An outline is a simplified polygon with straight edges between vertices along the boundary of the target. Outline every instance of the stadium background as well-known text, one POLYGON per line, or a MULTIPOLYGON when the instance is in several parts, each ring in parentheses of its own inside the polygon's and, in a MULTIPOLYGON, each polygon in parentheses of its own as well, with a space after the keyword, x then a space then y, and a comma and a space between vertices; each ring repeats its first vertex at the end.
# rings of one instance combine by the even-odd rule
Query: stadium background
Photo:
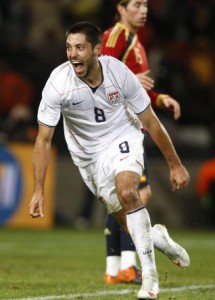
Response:
MULTIPOLYGON (((140 34, 148 53, 149 62, 152 74, 156 81, 156 90, 168 92, 182 104, 182 117, 178 122, 174 122, 169 112, 157 112, 167 128, 184 163, 187 167, 191 175, 191 183, 187 189, 176 194, 171 192, 168 180, 168 170, 163 160, 148 136, 146 140, 146 146, 149 162, 150 178, 153 190, 153 198, 150 207, 153 223, 158 222, 164 223, 168 226, 180 228, 198 228, 211 225, 207 223, 207 214, 203 220, 203 210, 196 191, 196 182, 199 169, 202 163, 214 155, 215 109, 215 87, 214 82, 215 74, 215 22, 214 18, 215 6, 214 1, 189 0, 185 1, 169 0, 149 0, 149 12, 147 24, 140 34)), ((17 159, 22 171, 25 169, 23 188, 29 189, 25 194, 25 200, 19 201, 29 201, 31 193, 31 168, 30 157, 26 153, 33 144, 37 131, 36 114, 42 89, 52 69, 66 60, 65 49, 65 31, 69 26, 77 21, 84 20, 92 21, 104 30, 112 24, 113 8, 109 0, 0 0, 0 138, 0 176, 1 188, 8 186, 8 190, 16 186, 6 181, 11 166, 10 161, 4 159, 5 149, 17 159), (17 152, 17 144, 22 153, 17 152), (25 157, 24 163, 19 156, 25 157)), ((58 126, 54 139, 55 150, 53 154, 52 169, 50 173, 50 184, 47 196, 53 204, 45 210, 51 219, 45 226, 62 225, 76 227, 76 219, 87 194, 86 189, 75 166, 72 162, 66 148, 62 133, 62 127, 58 126)), ((103 227, 105 211, 101 204, 94 201, 94 208, 90 221, 90 226, 103 227)), ((27 221, 21 224, 17 219, 13 226, 30 226, 27 221)), ((19 218, 23 219, 23 215, 28 215, 26 203, 19 218)), ((2 210, 4 200, 1 195, 0 202, 2 210)), ((4 221, 0 223, 4 226, 9 222, 4 221)), ((15 217, 13 211, 11 218, 15 217)))

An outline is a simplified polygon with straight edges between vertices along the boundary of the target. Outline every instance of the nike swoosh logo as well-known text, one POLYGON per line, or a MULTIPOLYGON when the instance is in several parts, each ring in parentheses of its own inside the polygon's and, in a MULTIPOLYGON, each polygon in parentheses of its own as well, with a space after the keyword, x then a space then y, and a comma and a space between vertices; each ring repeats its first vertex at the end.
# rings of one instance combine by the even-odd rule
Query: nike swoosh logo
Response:
POLYGON ((125 157, 120 159, 120 161, 121 161, 127 158, 128 156, 125 157))
POLYGON ((85 101, 83 100, 84 101, 76 102, 72 103, 72 105, 77 105, 85 101))

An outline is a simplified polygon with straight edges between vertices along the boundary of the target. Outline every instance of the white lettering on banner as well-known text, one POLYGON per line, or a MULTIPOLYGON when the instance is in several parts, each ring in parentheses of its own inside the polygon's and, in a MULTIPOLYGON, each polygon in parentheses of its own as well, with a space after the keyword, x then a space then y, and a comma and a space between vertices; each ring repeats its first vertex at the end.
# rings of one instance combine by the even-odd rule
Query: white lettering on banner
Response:
POLYGON ((0 206, 6 208, 12 207, 14 205, 15 199, 15 183, 17 179, 18 173, 18 169, 12 165, 9 164, 9 165, 1 167, 0 178, 0 206))

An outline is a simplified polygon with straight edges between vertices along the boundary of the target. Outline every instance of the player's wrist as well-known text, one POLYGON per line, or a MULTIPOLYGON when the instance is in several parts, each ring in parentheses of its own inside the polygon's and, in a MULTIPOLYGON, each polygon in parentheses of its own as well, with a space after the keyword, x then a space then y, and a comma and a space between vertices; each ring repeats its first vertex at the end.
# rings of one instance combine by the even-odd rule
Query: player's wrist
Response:
POLYGON ((164 101, 164 99, 169 97, 169 95, 167 94, 159 94, 156 99, 156 103, 155 101, 156 105, 156 107, 161 108, 165 108, 164 101))

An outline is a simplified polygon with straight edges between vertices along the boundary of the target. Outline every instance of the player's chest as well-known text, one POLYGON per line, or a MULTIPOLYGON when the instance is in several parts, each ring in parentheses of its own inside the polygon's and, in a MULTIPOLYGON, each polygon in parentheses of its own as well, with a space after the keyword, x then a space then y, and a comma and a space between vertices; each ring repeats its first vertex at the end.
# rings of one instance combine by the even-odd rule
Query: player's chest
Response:
POLYGON ((88 86, 84 86, 80 88, 74 89, 70 92, 67 93, 64 97, 62 107, 63 110, 68 112, 87 111, 96 107, 101 108, 107 110, 111 110, 113 106, 117 106, 122 105, 124 100, 124 96, 120 88, 110 82, 108 84, 107 82, 97 88, 93 89, 88 86))
POLYGON ((127 64, 129 68, 131 66, 138 65, 142 67, 140 68, 148 69, 148 64, 146 55, 144 47, 141 45, 139 41, 138 41, 131 47, 130 47, 124 55, 123 60, 123 62, 127 64))

